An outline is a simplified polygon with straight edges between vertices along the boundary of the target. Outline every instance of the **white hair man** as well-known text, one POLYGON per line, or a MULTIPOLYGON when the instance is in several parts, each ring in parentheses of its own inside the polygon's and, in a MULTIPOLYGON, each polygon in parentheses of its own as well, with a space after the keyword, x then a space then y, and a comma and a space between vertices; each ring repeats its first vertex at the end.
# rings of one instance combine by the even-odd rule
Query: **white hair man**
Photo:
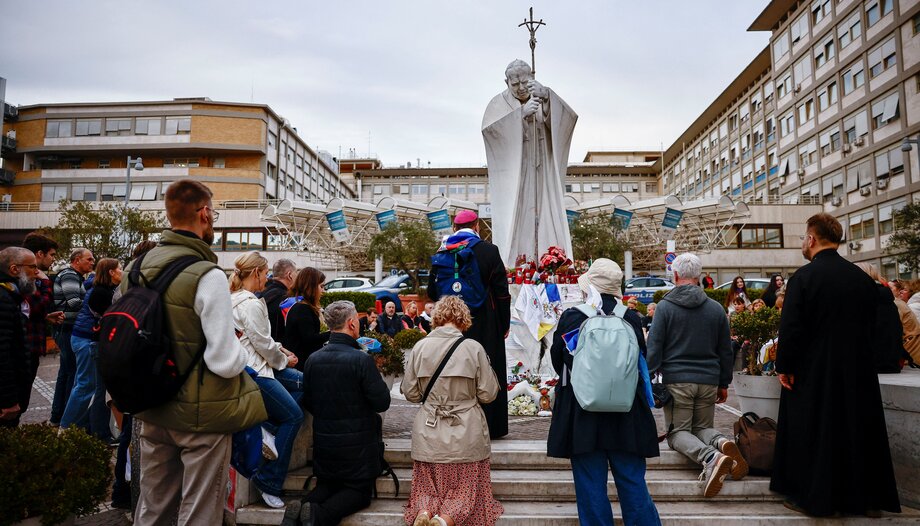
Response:
POLYGON ((670 448, 703 465, 704 497, 714 497, 720 490, 728 473, 737 481, 747 475, 748 467, 734 442, 713 428, 715 403, 724 403, 727 397, 727 388, 731 381, 733 358, 728 321, 720 304, 708 297, 698 285, 702 267, 700 259, 692 253, 685 253, 678 256, 672 264, 675 287, 658 303, 655 315, 654 330, 650 331, 647 343, 647 357, 650 372, 660 372, 674 401, 664 408, 670 448))
POLYGON ((263 291, 256 295, 265 301, 271 327, 271 336, 274 341, 280 342, 284 339, 285 320, 280 307, 282 300, 287 297, 297 275, 297 268, 295 263, 289 259, 282 258, 276 261, 272 268, 272 277, 266 284, 263 291))

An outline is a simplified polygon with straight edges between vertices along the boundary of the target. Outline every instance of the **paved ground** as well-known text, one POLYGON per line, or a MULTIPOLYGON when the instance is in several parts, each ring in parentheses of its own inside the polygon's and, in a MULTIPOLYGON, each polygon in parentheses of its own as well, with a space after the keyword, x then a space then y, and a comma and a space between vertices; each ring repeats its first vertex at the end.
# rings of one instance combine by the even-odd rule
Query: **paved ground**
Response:
MULTIPOLYGON (((47 422, 50 416, 51 403, 59 364, 58 356, 54 354, 42 358, 33 390, 29 409, 22 419, 22 423, 38 423, 47 422)), ((394 398, 391 408, 386 414, 384 422, 384 438, 410 438, 412 422, 418 410, 418 405, 394 398)), ((547 417, 509 417, 509 435, 505 440, 523 439, 532 440, 546 440, 551 419, 547 417)), ((112 508, 106 503, 98 513, 78 519, 76 525, 122 526, 132 524, 125 511, 112 508)), ((717 406, 715 417, 715 427, 727 434, 731 434, 733 424, 741 414, 734 391, 730 389, 727 403, 717 406)), ((659 410, 653 410, 660 434, 665 431, 663 412, 659 410)))

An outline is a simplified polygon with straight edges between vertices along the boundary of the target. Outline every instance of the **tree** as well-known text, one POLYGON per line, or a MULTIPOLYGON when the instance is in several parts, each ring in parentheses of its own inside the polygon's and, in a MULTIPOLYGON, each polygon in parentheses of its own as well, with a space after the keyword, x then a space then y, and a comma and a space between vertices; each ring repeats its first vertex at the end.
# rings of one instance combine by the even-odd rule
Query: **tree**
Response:
POLYGON ((375 258, 379 257, 383 259, 385 265, 391 265, 411 276, 415 290, 420 284, 418 270, 430 268, 430 258, 437 251, 439 243, 428 224, 423 222, 406 220, 391 223, 372 237, 368 249, 368 254, 375 258))
POLYGON ((60 217, 56 226, 43 228, 46 234, 55 239, 59 245, 59 252, 66 257, 73 248, 82 247, 92 251, 97 260, 105 257, 116 259, 124 263, 128 261, 136 244, 157 234, 166 227, 165 218, 161 212, 148 211, 113 202, 102 203, 62 200, 59 204, 58 210, 60 217))
POLYGON ((920 203, 911 203, 899 210, 894 212, 894 232, 890 237, 886 249, 888 254, 896 254, 899 262, 907 266, 912 270, 920 270, 920 203))
POLYGON ((624 251, 628 249, 626 242, 621 237, 620 231, 612 225, 610 216, 606 215, 587 217, 582 216, 576 219, 570 226, 573 253, 570 257, 574 260, 590 261, 600 258, 606 258, 619 262, 623 261, 624 251))

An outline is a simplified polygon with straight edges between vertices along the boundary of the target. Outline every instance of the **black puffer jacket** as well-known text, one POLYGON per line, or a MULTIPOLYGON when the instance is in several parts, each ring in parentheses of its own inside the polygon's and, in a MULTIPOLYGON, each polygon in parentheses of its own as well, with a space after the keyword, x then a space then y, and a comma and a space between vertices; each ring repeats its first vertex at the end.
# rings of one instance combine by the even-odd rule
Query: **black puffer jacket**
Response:
POLYGON ((371 356, 364 352, 354 338, 342 333, 332 332, 327 345, 309 357, 304 367, 304 386, 303 407, 313 415, 313 452, 314 472, 316 476, 348 481, 357 481, 375 479, 381 471, 379 444, 381 440, 378 413, 388 410, 390 403, 390 394, 371 356))
POLYGON ((25 347, 24 330, 25 318, 21 310, 22 298, 19 294, 15 284, 16 280, 5 273, 0 272, 0 408, 9 408, 19 403, 20 383, 28 378, 26 369, 27 351, 25 347))
POLYGON ((279 281, 273 279, 268 281, 264 289, 257 296, 265 301, 268 313, 271 329, 271 336, 274 341, 281 342, 283 339, 285 328, 285 320, 280 308, 280 303, 288 294, 288 287, 279 281))

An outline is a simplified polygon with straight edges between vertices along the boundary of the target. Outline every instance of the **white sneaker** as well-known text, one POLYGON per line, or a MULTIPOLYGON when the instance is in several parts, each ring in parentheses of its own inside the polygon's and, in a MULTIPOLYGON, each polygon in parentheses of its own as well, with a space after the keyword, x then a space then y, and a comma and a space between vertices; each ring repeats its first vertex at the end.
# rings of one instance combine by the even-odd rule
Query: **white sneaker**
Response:
POLYGON ((703 493, 704 497, 709 498, 713 497, 719 493, 723 485, 724 480, 728 475, 733 465, 733 460, 729 457, 721 453, 715 453, 715 455, 710 461, 706 463, 699 478, 700 484, 703 488, 703 493))
POLYGON ((269 461, 277 460, 278 454, 275 442, 275 437, 269 432, 262 427, 262 454, 265 459, 269 461))
POLYGON ((263 499, 266 504, 271 508, 280 509, 285 507, 285 504, 283 500, 276 496, 271 495, 265 492, 260 492, 263 499))

